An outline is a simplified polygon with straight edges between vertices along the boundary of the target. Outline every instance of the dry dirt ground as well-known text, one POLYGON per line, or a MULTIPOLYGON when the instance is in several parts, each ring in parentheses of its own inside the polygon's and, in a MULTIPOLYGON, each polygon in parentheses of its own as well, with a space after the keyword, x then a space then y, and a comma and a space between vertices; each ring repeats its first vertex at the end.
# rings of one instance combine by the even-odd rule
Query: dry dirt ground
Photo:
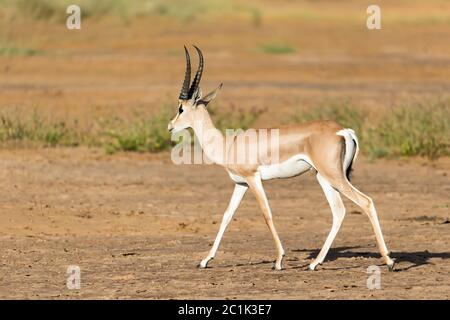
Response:
POLYGON ((382 264, 368 219, 358 208, 346 201, 347 217, 324 265, 314 272, 304 270, 322 245, 331 226, 331 212, 312 172, 293 179, 270 181, 265 184, 274 214, 274 219, 287 253, 286 269, 282 271, 271 270, 275 252, 273 243, 253 196, 248 194, 226 233, 216 258, 205 271, 195 267, 210 248, 232 189, 232 183, 221 168, 214 166, 176 166, 171 164, 169 154, 151 155, 122 155, 106 156, 101 152, 82 149, 0 151, 0 188, 0 298, 102 298, 131 298, 144 299, 167 298, 198 298, 339 299, 368 298, 409 299, 450 298, 450 249, 449 222, 450 162, 446 159, 431 163, 425 160, 371 161, 361 158, 355 165, 354 184, 373 198, 377 206, 387 244, 397 262, 395 272, 389 272, 382 264), (81 290, 68 290, 66 286, 66 271, 69 264, 81 267, 81 290), (378 264, 381 268, 381 290, 367 290, 367 267, 378 264))

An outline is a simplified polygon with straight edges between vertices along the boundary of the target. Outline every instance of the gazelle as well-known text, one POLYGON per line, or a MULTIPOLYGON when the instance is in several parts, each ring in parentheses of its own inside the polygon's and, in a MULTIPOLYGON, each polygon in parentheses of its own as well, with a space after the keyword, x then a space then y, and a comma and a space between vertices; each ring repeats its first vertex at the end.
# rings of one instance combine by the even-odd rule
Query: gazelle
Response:
MULTIPOLYGON (((309 267, 312 271, 323 262, 337 234, 345 216, 345 209, 341 197, 341 193, 359 206, 368 216, 372 225, 380 252, 390 270, 393 270, 394 262, 389 256, 389 252, 384 241, 377 214, 372 199, 355 188, 349 181, 349 173, 358 153, 358 140, 353 130, 344 128, 332 121, 316 121, 280 129, 277 144, 278 160, 275 164, 267 161, 260 154, 274 151, 272 146, 258 145, 258 154, 254 155, 257 160, 253 163, 248 162, 240 163, 231 161, 219 151, 235 149, 236 139, 225 146, 223 135, 214 125, 209 115, 207 106, 216 96, 222 85, 203 97, 199 86, 204 66, 203 53, 194 45, 199 57, 199 65, 193 81, 190 86, 191 68, 189 53, 185 46, 186 64, 185 76, 179 97, 178 112, 168 125, 168 130, 173 133, 188 128, 192 128, 205 154, 214 162, 224 167, 236 185, 229 204, 226 210, 214 243, 207 256, 200 262, 199 267, 206 268, 210 260, 214 258, 224 233, 246 192, 250 188, 257 199, 276 246, 277 254, 274 269, 283 270, 283 260, 285 253, 272 219, 272 213, 261 181, 276 178, 287 178, 297 176, 309 170, 313 170, 331 208, 333 219, 331 230, 317 258, 310 263, 309 267), (205 132, 212 132, 216 138, 211 140, 211 135, 205 135, 205 132)), ((252 152, 244 145, 243 152, 252 152)), ((244 144, 249 143, 245 139, 240 141, 244 144)), ((242 132, 235 135, 238 137, 246 132, 242 132)), ((256 131, 257 136, 262 131, 256 131)))

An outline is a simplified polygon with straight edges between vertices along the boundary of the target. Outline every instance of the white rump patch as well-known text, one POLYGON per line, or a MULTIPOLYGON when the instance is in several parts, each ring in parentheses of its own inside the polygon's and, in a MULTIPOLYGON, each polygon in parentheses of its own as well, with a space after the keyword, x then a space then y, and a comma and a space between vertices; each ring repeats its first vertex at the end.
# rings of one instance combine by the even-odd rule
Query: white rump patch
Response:
POLYGON ((336 134, 345 138, 345 149, 346 147, 343 164, 343 169, 345 173, 347 169, 351 162, 356 160, 359 150, 359 146, 358 139, 353 129, 346 128, 346 129, 339 130, 336 134))

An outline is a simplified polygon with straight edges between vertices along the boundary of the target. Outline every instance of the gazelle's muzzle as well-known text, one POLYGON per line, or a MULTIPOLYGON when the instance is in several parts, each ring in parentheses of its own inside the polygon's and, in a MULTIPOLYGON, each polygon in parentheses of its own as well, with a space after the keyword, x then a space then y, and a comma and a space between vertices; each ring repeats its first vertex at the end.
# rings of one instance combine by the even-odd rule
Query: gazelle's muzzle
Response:
POLYGON ((168 131, 171 132, 174 128, 172 124, 172 121, 170 121, 168 125, 168 131))

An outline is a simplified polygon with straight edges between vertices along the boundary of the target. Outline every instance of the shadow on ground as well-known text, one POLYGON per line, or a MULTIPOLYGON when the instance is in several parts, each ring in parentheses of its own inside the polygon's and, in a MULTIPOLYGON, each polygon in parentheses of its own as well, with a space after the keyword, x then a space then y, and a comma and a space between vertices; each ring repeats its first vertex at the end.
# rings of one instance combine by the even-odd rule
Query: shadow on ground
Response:
MULTIPOLYGON (((409 270, 409 269, 429 264, 434 265, 429 260, 433 258, 448 259, 450 258, 450 252, 430 252, 427 250, 422 251, 410 252, 392 252, 391 257, 396 261, 396 268, 393 270, 397 272, 409 270), (399 267, 398 265, 405 262, 411 265, 404 267, 399 267)), ((355 258, 359 257, 368 258, 380 258, 381 256, 378 252, 360 251, 352 251, 361 248, 361 246, 354 246, 352 247, 343 247, 331 248, 327 255, 325 262, 332 261, 342 258, 355 258)), ((305 252, 309 254, 307 258, 313 260, 319 253, 320 249, 294 249, 293 252, 305 252)))

